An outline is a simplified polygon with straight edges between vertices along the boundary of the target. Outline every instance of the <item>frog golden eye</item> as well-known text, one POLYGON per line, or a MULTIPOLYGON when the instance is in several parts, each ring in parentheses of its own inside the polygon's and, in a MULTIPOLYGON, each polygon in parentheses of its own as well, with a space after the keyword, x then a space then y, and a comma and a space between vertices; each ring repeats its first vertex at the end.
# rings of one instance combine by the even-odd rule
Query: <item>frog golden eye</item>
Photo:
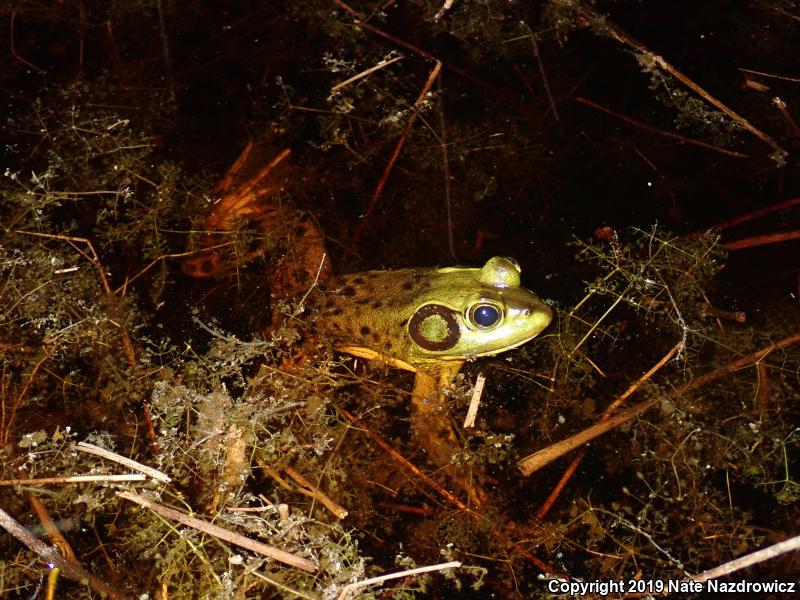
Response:
POLYGON ((479 303, 470 308, 468 315, 469 321, 476 326, 480 328, 490 328, 497 324, 500 320, 502 315, 501 311, 496 305, 485 303, 479 303))

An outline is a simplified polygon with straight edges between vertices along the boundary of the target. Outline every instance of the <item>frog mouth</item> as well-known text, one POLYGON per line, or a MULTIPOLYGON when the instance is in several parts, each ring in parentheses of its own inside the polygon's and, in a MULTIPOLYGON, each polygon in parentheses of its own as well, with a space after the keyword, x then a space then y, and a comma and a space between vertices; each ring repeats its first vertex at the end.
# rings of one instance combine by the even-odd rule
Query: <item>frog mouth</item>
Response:
MULTIPOLYGON (((501 348, 472 353, 464 357, 468 360, 478 358, 492 356, 520 347, 538 336, 540 332, 537 332, 516 342, 504 344, 501 348)), ((454 360, 459 357, 448 357, 447 360, 454 360)))

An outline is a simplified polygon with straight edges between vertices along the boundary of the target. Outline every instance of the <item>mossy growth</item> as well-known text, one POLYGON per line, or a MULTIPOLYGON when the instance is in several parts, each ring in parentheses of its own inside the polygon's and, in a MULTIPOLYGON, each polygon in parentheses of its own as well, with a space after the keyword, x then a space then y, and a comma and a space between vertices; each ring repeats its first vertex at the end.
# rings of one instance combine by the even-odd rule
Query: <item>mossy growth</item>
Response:
MULTIPOLYGON (((363 598, 549 598, 541 575, 592 579, 681 579, 788 536, 797 518, 798 370, 797 303, 766 291, 743 310, 725 278, 729 259, 718 233, 693 236, 675 232, 692 213, 672 191, 694 192, 705 180, 663 168, 683 147, 659 146, 653 161, 633 134, 618 132, 602 143, 589 118, 567 117, 548 127, 553 109, 575 110, 542 84, 567 96, 595 77, 605 90, 624 89, 642 69, 657 87, 643 92, 660 121, 727 148, 744 146, 742 131, 645 61, 617 74, 606 68, 593 44, 579 2, 547 1, 535 15, 525 3, 457 1, 438 23, 427 19, 441 7, 427 2, 375 3, 368 23, 420 44, 399 49, 326 1, 228 4, 220 15, 206 3, 190 3, 201 17, 189 19, 187 5, 84 2, 57 10, 14 14, 13 47, 0 87, 14 96, 5 116, 6 152, 0 178, 0 474, 0 507, 49 544, 28 497, 39 497, 85 568, 122 594, 166 598, 339 597, 346 585, 403 569, 457 560, 463 567, 358 589, 363 598), (516 255, 524 265, 525 284, 552 301, 558 318, 543 337, 509 354, 468 364, 446 391, 453 422, 462 422, 479 370, 489 377, 475 427, 462 429, 462 450, 451 459, 483 484, 492 501, 469 509, 414 442, 408 398, 414 376, 338 355, 317 335, 299 298, 282 298, 272 307, 264 273, 276 270, 296 243, 296 222, 309 211, 321 220, 339 271, 459 262, 480 263, 485 254, 516 255), (183 275, 181 261, 203 243, 208 213, 222 200, 214 188, 250 136, 265 146, 291 146, 296 160, 286 187, 274 196, 289 216, 275 234, 244 220, 218 236, 230 252, 218 277, 200 282, 183 275), (565 467, 561 460, 526 478, 517 469, 519 459, 596 423, 605 409, 678 343, 681 350, 639 386, 632 401, 652 400, 650 409, 595 441, 554 504, 546 504, 565 467), (314 562, 314 573, 294 568, 133 504, 117 494, 124 490, 314 562), (31 478, 121 474, 127 467, 85 452, 77 443, 92 443, 160 470, 170 481, 30 483, 31 478), (370 219, 362 213, 411 117, 418 121, 370 219), (630 148, 635 146, 648 179, 660 167, 666 208, 643 201, 630 148), (442 84, 415 102, 434 65, 414 50, 427 48, 444 60, 442 84), (625 168, 606 197, 626 199, 612 210, 594 199, 615 164, 625 168), (631 222, 632 211, 645 224, 678 214, 668 227, 598 228, 597 222, 631 222), (576 208, 567 200, 589 190, 593 200, 576 208), (20 34, 28 24, 51 45, 20 34), (410 470, 385 448, 400 453, 421 471, 410 470), (574 161, 560 164, 561 148, 574 149, 574 161), (58 44, 60 30, 77 40, 58 44)), ((0 535, 0 596, 29 597, 47 585, 48 565, 27 545, 3 531, 0 535)), ((61 575, 54 584, 58 598, 96 598, 97 588, 61 575)), ((761 568, 770 578, 788 571, 789 560, 779 558, 761 568)), ((772 45, 758 48, 760 64, 788 55, 772 45)), ((754 25, 739 15, 749 46, 754 25)))

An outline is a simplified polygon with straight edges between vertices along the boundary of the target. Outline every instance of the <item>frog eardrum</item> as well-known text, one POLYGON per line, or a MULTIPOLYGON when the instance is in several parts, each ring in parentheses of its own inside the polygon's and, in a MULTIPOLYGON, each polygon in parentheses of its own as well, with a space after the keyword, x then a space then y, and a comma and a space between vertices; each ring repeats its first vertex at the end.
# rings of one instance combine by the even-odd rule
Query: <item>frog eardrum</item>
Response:
POLYGON ((438 304, 428 304, 417 310, 410 320, 408 326, 408 332, 412 340, 420 347, 430 351, 447 350, 453 347, 460 338, 460 328, 454 311, 445 306, 438 304))

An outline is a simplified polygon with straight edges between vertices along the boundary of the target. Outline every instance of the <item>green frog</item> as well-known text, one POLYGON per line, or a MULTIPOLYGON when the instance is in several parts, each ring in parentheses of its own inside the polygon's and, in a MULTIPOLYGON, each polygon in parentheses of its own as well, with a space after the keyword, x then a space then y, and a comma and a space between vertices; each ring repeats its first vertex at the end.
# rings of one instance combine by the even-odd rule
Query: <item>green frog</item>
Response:
MULTIPOLYGON (((290 179, 289 150, 284 150, 268 161, 251 141, 217 187, 224 194, 205 221, 198 245, 182 262, 182 270, 191 277, 206 278, 225 272, 226 258, 221 254, 232 245, 221 233, 233 231, 250 222, 256 226, 266 240, 287 239, 287 249, 267 278, 274 298, 302 298, 312 305, 312 331, 330 337, 339 351, 374 360, 416 373, 412 400, 412 424, 428 457, 438 467, 447 466, 459 445, 450 421, 443 392, 465 361, 506 351, 529 341, 548 326, 553 311, 532 292, 520 286, 520 266, 510 258, 493 257, 480 268, 405 269, 388 271, 375 271, 332 278, 323 235, 312 219, 299 219, 277 194, 290 179)), ((244 255, 245 261, 271 251, 268 242, 244 255)), ((237 254, 228 267, 238 268, 241 257, 237 254)), ((273 309, 273 323, 280 317, 277 302, 273 309)), ((474 499, 475 491, 464 485, 474 499)))
POLYGON ((511 258, 493 257, 481 268, 406 269, 360 273, 337 277, 322 295, 316 329, 332 337, 341 351, 371 359, 381 358, 394 366, 413 371, 436 369, 443 363, 459 363, 479 357, 495 355, 523 344, 538 335, 552 320, 552 310, 537 295, 521 286, 519 264, 511 258))
POLYGON ((442 390, 458 372, 465 361, 484 356, 492 356, 526 343, 546 328, 552 319, 552 310, 537 295, 521 286, 519 264, 511 258, 493 257, 480 268, 405 269, 389 271, 373 271, 337 277, 312 300, 318 311, 314 325, 315 330, 334 339, 336 350, 360 357, 375 360, 416 373, 412 401, 412 424, 432 462, 440 466, 447 465, 458 444, 448 416, 442 390))

